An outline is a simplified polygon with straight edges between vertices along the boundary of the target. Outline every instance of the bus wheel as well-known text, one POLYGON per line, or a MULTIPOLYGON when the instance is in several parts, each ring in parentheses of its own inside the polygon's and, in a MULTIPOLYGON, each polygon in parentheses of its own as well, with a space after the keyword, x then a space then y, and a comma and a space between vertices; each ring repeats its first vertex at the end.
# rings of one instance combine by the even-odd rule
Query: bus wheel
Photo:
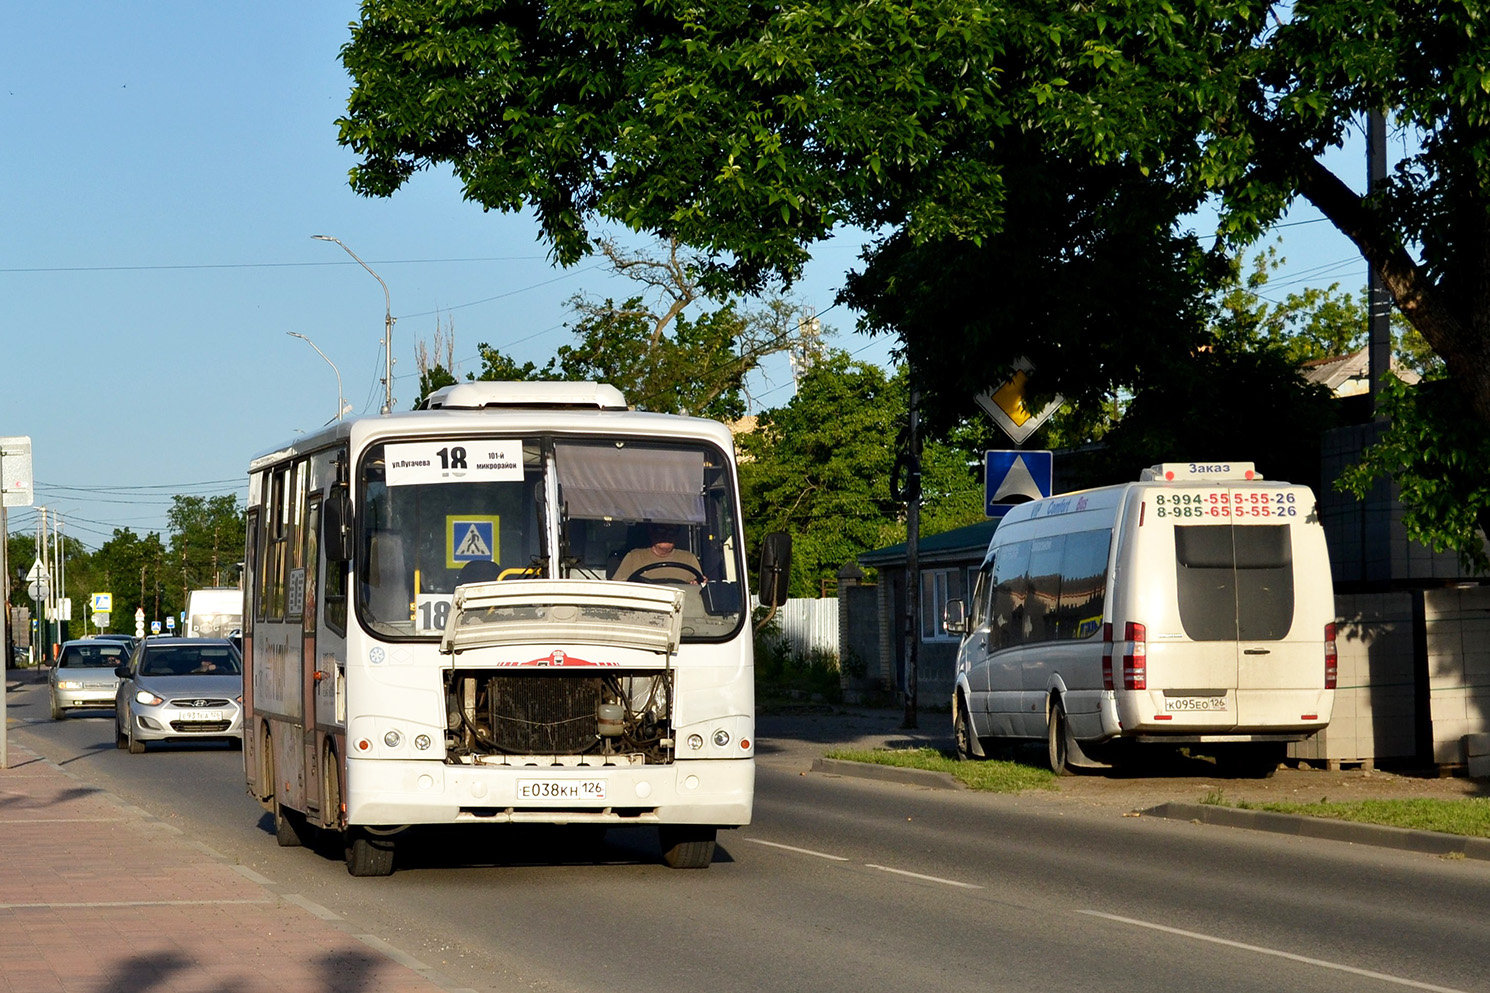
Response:
POLYGON ((392 874, 394 855, 394 837, 373 835, 361 828, 349 827, 345 831, 346 863, 349 874, 355 877, 386 876, 392 874))
POLYGON ((1049 763, 1052 770, 1058 777, 1072 774, 1068 764, 1069 754, 1069 731, 1063 705, 1058 699, 1053 699, 1050 708, 1047 738, 1049 763))
POLYGON ((282 807, 277 797, 272 800, 273 810, 273 821, 277 843, 281 847, 300 847, 305 844, 309 833, 309 826, 303 813, 282 807))
POLYGON ((665 864, 675 869, 706 868, 711 864, 716 845, 717 828, 710 826, 686 825, 664 825, 658 827, 659 839, 665 864))
POLYGON ((954 717, 953 721, 954 745, 957 759, 961 761, 971 761, 978 757, 974 753, 971 727, 966 711, 966 704, 959 695, 954 701, 954 717))

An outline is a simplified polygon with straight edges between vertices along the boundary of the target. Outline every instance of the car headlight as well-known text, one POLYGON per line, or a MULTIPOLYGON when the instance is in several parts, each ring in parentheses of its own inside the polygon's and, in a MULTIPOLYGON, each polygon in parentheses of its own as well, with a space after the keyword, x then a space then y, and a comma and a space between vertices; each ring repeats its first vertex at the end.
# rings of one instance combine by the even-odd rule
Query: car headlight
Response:
POLYGON ((145 689, 140 689, 134 694, 134 699, 139 703, 150 706, 158 706, 164 702, 163 698, 156 695, 145 689))
POLYGON ((78 690, 83 688, 83 684, 79 681, 73 680, 61 680, 57 683, 58 689, 71 690, 78 690))

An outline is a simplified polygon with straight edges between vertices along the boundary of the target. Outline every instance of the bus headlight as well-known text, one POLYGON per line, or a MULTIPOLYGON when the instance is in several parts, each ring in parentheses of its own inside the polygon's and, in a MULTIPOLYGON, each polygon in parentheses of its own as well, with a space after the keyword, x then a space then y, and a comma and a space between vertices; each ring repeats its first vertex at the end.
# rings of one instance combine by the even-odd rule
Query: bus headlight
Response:
POLYGON ((704 742, 703 738, 700 734, 694 733, 689 735, 687 742, 690 749, 696 751, 702 749, 704 742))
POLYGON ((713 742, 716 747, 723 748, 729 744, 730 740, 730 736, 729 732, 723 729, 717 729, 713 735, 713 742))
POLYGON ((397 748, 400 744, 402 740, 401 734, 396 730, 389 730, 384 736, 385 745, 390 748, 397 748))
POLYGON ((415 747, 420 750, 427 750, 431 745, 431 739, 428 735, 420 734, 414 740, 415 747))

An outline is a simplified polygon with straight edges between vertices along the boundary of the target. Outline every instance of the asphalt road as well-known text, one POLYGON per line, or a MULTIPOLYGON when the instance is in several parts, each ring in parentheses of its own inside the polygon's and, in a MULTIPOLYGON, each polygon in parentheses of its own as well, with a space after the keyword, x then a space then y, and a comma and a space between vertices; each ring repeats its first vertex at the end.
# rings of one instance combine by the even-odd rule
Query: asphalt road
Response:
POLYGON ((430 832, 400 852, 399 871, 385 879, 352 879, 340 861, 312 851, 277 848, 262 810, 244 793, 240 754, 218 746, 154 747, 142 757, 115 750, 109 712, 50 722, 42 686, 9 694, 13 738, 88 780, 173 823, 204 843, 429 964, 457 986, 485 990, 613 991, 622 988, 851 993, 880 990, 1215 990, 1258 991, 1489 990, 1490 932, 1483 909, 1490 892, 1490 864, 1120 815, 1049 796, 1001 797, 803 774, 799 748, 774 748, 763 737, 754 824, 722 835, 719 855, 708 871, 673 871, 661 865, 653 831, 612 831, 598 847, 578 835, 517 828, 430 832))

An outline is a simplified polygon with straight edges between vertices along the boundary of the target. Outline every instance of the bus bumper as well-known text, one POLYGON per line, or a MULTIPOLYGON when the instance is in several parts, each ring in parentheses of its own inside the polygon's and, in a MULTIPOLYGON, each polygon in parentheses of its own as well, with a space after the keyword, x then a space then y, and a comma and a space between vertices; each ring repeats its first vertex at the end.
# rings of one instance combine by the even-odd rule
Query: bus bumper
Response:
POLYGON ((438 762, 349 758, 347 819, 348 825, 392 825, 478 823, 698 824, 731 827, 747 825, 751 819, 755 770, 753 759, 689 760, 666 765, 593 767, 450 765, 438 762), (529 793, 557 793, 561 796, 546 799, 520 795, 520 789, 529 793))

